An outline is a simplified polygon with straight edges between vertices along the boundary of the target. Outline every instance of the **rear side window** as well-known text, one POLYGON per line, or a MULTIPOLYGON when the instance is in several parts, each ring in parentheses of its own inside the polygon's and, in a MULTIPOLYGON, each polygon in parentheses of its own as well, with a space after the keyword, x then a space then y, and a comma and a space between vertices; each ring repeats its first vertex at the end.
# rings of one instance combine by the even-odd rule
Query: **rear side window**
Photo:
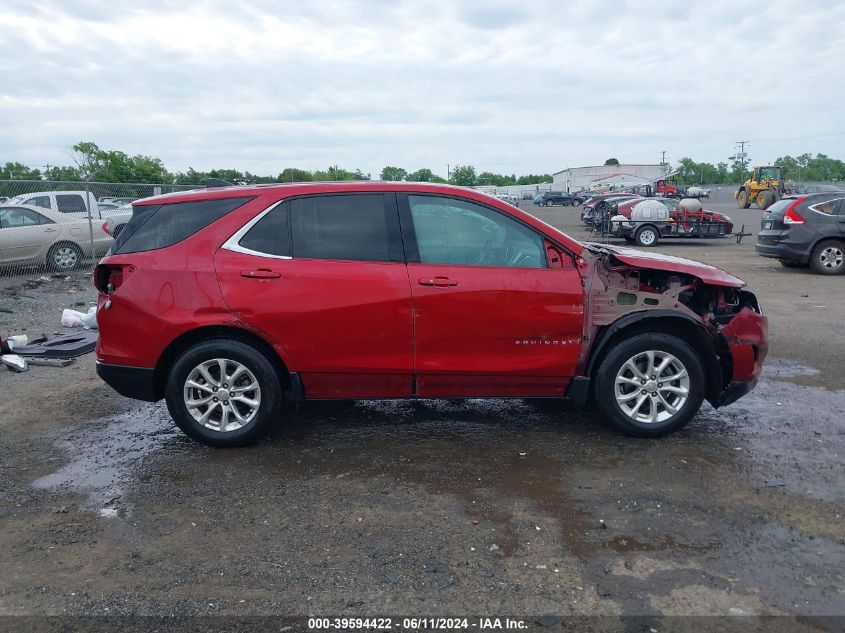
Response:
POLYGON ((113 254, 121 254, 154 250, 168 247, 189 237, 235 209, 250 201, 252 197, 213 200, 155 205, 133 206, 133 215, 120 234, 113 247, 113 254))
POLYGON ((291 256, 289 229, 289 211, 288 204, 281 204, 272 209, 254 225, 249 230, 238 243, 241 247, 259 253, 278 256, 291 256))
POLYGON ((318 196, 292 200, 289 204, 292 257, 303 258, 366 261, 390 261, 389 235, 384 196, 380 194, 353 194, 318 196))
POLYGON ((87 208, 83 198, 76 194, 57 194, 56 196, 57 208, 59 212, 66 213, 83 213, 87 214, 87 208))
POLYGON ((49 196, 37 196, 26 200, 25 203, 30 205, 35 206, 41 207, 47 209, 51 209, 51 205, 49 196))

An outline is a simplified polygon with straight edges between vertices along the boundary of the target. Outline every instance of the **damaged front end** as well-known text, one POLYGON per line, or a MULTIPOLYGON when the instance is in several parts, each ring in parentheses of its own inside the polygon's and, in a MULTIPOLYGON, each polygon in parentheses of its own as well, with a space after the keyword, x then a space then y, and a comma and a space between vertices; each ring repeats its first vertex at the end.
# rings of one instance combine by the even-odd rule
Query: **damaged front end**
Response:
POLYGON ((767 321, 754 294, 743 289, 745 282, 717 268, 689 260, 642 252, 631 249, 590 244, 579 261, 584 282, 586 300, 582 351, 577 372, 582 377, 573 381, 569 395, 578 400, 586 400, 592 375, 601 357, 617 341, 640 333, 661 332, 676 335, 693 347, 702 360, 707 380, 706 398, 715 408, 731 404, 755 387, 767 352, 767 321))

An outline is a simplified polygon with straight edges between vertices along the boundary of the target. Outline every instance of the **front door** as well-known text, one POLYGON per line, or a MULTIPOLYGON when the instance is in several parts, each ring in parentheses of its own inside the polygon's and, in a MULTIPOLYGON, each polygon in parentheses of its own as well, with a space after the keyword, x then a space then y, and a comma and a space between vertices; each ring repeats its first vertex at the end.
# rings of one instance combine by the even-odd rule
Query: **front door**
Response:
POLYGON ((299 372, 308 398, 378 398, 411 396, 413 355, 410 287, 403 256, 394 194, 366 193, 302 197, 277 204, 236 233, 216 254, 215 264, 224 298, 231 311, 283 347, 295 370, 299 372))
POLYGON ((414 306, 415 368, 419 397, 520 396, 562 396, 578 361, 583 323, 583 290, 580 276, 566 253, 564 267, 551 268, 547 260, 547 249, 543 236, 531 227, 491 207, 456 198, 426 195, 400 195, 401 216, 409 260, 408 267, 414 306))

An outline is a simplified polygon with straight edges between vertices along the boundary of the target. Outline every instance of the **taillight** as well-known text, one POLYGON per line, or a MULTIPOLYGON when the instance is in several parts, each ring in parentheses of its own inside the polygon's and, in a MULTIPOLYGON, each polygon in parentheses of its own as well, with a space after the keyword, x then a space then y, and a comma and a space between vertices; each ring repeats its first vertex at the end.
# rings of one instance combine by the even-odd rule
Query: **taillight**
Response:
MULTIPOLYGON (((93 277, 95 287, 101 293, 110 295, 122 284, 124 276, 123 266, 117 265, 100 264, 96 266, 93 277)), ((135 267, 130 267, 130 271, 135 267)))
POLYGON ((108 222, 104 222, 102 225, 102 230, 108 235, 110 235, 110 232, 108 228, 108 222))
POLYGON ((803 197, 797 199, 793 204, 788 207, 784 214, 784 224, 792 225, 793 224, 803 224, 805 220, 796 210, 797 206, 805 199, 803 197))

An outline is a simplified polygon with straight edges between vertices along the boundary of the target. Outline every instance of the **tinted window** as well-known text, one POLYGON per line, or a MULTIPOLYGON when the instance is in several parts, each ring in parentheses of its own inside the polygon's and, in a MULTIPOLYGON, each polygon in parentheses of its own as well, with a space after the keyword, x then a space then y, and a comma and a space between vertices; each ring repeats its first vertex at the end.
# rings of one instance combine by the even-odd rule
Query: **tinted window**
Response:
POLYGON ((829 215, 838 215, 841 201, 841 199, 835 198, 816 203, 810 206, 811 209, 817 212, 829 215))
MULTIPOLYGON (((88 211, 83 198, 76 194, 57 194, 56 196, 57 208, 59 212, 66 213, 85 213, 87 216, 87 211, 88 211)), ((97 209, 92 209, 93 214, 97 209)))
POLYGON ((546 266, 542 238, 537 233, 503 214, 474 203, 449 198, 410 195, 408 199, 422 263, 486 266, 541 268, 546 266))
POLYGON ((238 243, 241 247, 255 251, 272 255, 287 256, 291 255, 289 231, 289 204, 282 204, 272 209, 248 231, 238 243))
POLYGON ((310 258, 367 261, 389 261, 389 240, 384 198, 381 194, 320 196, 293 200, 289 203, 290 211, 290 226, 293 256, 299 258, 310 258))
POLYGON ((154 205, 133 206, 132 217, 120 233, 113 247, 114 254, 148 251, 170 246, 183 240, 209 225, 253 198, 244 197, 214 200, 154 205))

